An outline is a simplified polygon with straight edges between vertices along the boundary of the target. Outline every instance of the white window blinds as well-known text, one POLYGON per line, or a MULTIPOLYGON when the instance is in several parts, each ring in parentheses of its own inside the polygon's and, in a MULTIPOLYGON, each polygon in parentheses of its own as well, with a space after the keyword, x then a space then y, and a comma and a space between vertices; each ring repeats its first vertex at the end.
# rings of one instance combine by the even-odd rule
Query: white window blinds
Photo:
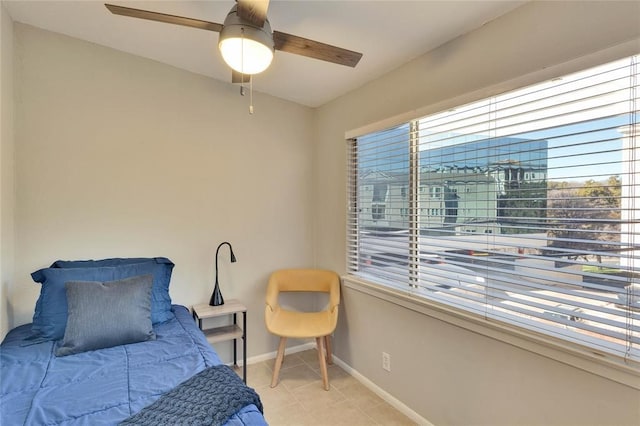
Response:
POLYGON ((351 274, 478 314, 488 320, 499 320, 635 360, 640 360, 640 269, 639 225, 640 161, 637 146, 640 142, 640 67, 636 56, 548 82, 500 95, 348 141, 349 167, 348 208, 348 267, 351 274))

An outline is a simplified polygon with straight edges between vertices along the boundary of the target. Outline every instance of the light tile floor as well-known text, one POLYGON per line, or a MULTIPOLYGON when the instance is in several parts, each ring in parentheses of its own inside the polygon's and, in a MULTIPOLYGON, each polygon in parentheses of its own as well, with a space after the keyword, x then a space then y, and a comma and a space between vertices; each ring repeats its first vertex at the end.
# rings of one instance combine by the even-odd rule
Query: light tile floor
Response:
POLYGON ((274 388, 270 387, 274 359, 247 366, 248 385, 254 388, 260 396, 264 407, 265 418, 271 426, 290 425, 300 426, 307 425, 317 426, 328 425, 334 426, 341 425, 415 425, 415 423, 383 400, 342 369, 336 365, 328 366, 330 390, 325 392, 322 385, 316 349, 286 355, 280 374, 280 383, 274 388))

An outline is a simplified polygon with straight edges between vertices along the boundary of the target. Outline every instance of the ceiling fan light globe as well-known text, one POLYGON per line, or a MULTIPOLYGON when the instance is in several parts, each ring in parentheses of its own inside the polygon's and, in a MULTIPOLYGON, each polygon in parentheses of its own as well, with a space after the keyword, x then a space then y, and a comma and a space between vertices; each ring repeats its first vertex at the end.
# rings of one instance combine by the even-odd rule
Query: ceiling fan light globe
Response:
POLYGON ((237 10, 237 4, 232 7, 225 20, 220 35, 218 46, 224 60, 233 70, 245 74, 257 74, 269 67, 273 58, 274 50, 274 42, 269 20, 265 19, 263 25, 259 27, 239 16, 237 10))
POLYGON ((268 68, 272 61, 273 57, 273 49, 257 41, 244 37, 231 37, 229 38, 221 39, 219 45, 219 49, 225 62, 234 70, 244 74, 257 74, 262 72, 268 68))

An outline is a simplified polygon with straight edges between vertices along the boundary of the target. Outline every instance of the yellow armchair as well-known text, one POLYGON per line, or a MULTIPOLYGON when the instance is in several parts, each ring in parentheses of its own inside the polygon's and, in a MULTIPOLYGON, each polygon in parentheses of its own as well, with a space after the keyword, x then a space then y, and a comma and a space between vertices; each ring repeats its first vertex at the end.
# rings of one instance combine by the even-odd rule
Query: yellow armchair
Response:
POLYGON ((330 336, 336 328, 338 316, 338 308, 340 301, 340 278, 334 271, 314 269, 284 269, 273 272, 270 277, 266 294, 265 323, 269 332, 280 337, 280 341, 272 378, 271 388, 277 385, 284 354, 287 338, 315 338, 316 342, 324 389, 329 391, 329 384, 326 363, 332 364, 330 336), (279 294, 283 292, 323 292, 329 294, 329 303, 327 309, 317 312, 302 312, 283 309, 279 303, 279 294))

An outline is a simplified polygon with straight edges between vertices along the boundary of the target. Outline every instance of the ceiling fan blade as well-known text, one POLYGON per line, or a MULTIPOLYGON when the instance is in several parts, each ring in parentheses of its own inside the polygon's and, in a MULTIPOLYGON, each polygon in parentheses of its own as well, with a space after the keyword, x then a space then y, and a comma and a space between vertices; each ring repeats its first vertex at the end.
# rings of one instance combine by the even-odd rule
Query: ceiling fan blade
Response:
POLYGON ((363 54, 356 52, 297 36, 277 31, 273 31, 273 36, 275 48, 277 50, 309 57, 338 64, 353 67, 357 65, 363 54))
POLYGON ((237 0, 237 12, 239 17, 261 28, 267 18, 267 12, 269 4, 269 0, 237 0))
POLYGON ((232 69, 232 83, 241 83, 248 84, 250 81, 251 77, 252 76, 248 74, 244 74, 232 69))
POLYGON ((218 32, 222 30, 223 26, 222 24, 185 17, 144 10, 109 4, 105 4, 108 10, 112 12, 113 14, 155 21, 191 27, 206 30, 218 32))

